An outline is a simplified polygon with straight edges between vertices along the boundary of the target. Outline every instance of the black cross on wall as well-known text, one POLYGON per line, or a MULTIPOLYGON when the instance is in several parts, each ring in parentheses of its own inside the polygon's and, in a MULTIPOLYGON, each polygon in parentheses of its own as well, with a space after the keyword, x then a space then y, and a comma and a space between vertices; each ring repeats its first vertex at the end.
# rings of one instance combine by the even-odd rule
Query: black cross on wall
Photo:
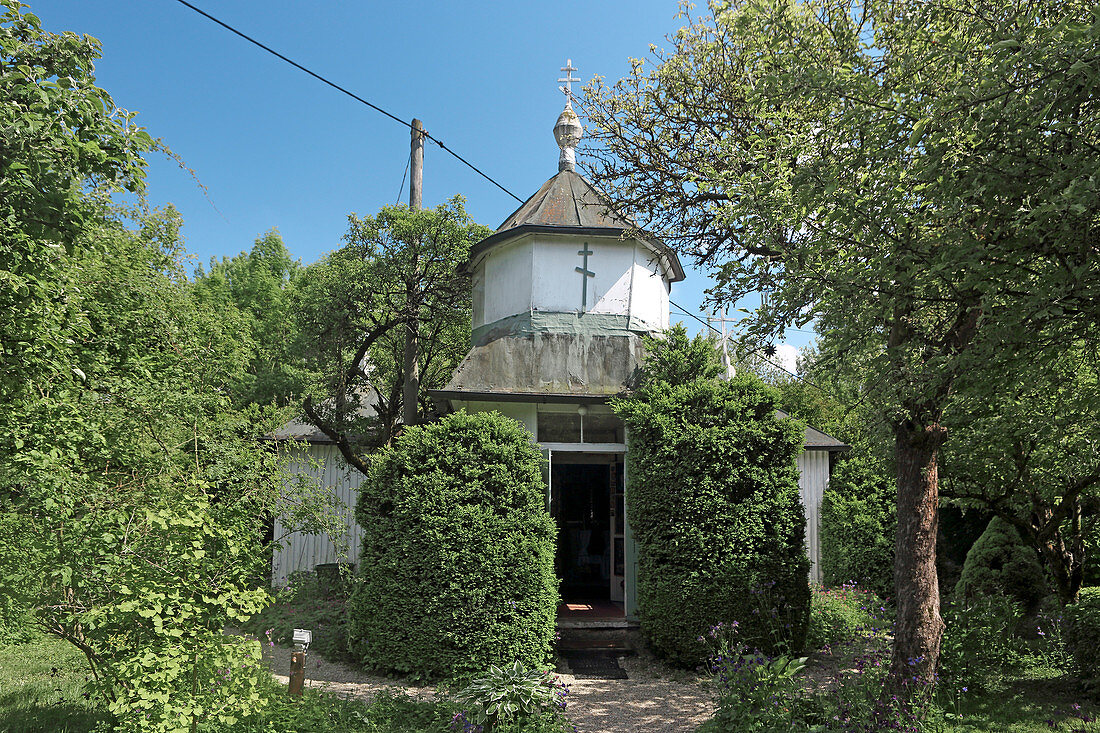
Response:
POLYGON ((582 267, 576 267, 575 271, 582 274, 582 313, 587 311, 587 285, 588 279, 596 274, 588 269, 588 256, 594 254, 589 248, 589 245, 585 242, 584 249, 578 252, 579 255, 583 255, 584 258, 582 267))

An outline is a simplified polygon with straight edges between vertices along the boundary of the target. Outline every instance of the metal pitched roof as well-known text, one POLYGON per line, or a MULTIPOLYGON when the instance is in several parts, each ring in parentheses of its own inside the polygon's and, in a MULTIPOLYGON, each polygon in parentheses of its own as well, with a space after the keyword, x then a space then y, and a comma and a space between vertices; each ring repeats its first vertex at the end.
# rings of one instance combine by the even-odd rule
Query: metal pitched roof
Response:
MULTIPOLYGON (((840 440, 806 424, 804 434, 804 448, 811 450, 846 451, 851 447, 840 440)), ((777 414, 780 418, 785 419, 790 417, 788 413, 782 410, 776 410, 777 414)))
POLYGON ((540 189, 507 218, 494 233, 477 244, 470 251, 469 259, 471 263, 494 246, 521 234, 535 232, 629 237, 637 239, 658 254, 672 282, 677 282, 685 279, 685 273, 675 252, 663 242, 640 229, 637 224, 616 210, 610 201, 585 178, 572 170, 563 170, 543 184, 540 189))

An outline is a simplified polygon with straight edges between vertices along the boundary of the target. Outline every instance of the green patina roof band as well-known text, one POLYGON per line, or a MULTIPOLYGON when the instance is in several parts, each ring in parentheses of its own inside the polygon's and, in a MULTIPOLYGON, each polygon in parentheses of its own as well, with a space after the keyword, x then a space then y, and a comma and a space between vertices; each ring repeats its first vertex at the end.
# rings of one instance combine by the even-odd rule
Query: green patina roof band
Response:
POLYGON ((500 338, 532 335, 542 333, 564 334, 582 336, 635 336, 654 332, 652 328, 644 325, 636 318, 623 314, 530 311, 500 319, 492 323, 486 324, 472 330, 472 346, 481 346, 500 338))

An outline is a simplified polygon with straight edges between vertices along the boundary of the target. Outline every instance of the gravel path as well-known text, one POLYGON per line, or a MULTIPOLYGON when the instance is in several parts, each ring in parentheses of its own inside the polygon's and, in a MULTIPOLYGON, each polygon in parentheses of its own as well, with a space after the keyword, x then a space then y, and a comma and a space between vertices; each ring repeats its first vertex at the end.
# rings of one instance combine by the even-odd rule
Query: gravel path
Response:
MULTIPOLYGON (((689 733, 713 714, 713 705, 707 690, 698 678, 687 675, 661 676, 649 660, 627 657, 619 661, 631 678, 626 680, 602 680, 578 679, 569 673, 558 673, 569 689, 568 717, 581 733, 635 733, 639 731, 655 731, 671 733, 689 733)), ((329 690, 336 695, 369 699, 382 689, 430 698, 435 694, 435 688, 418 686, 364 672, 342 664, 332 663, 310 654, 306 667, 307 686, 329 690)), ((289 671, 290 648, 265 648, 265 654, 277 679, 286 684, 289 671)))

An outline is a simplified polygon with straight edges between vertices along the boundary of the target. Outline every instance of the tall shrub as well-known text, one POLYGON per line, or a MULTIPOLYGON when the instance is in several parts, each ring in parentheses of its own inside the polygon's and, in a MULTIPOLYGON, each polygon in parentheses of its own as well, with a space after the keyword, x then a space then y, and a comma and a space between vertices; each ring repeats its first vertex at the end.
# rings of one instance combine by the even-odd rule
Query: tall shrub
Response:
POLYGON ((410 428, 373 459, 368 479, 362 486, 356 516, 364 531, 356 587, 349 605, 349 640, 354 652, 366 665, 387 671, 429 678, 460 677, 519 660, 531 666, 544 662, 550 653, 555 621, 558 585, 553 566, 556 530, 546 508, 539 454, 521 425, 496 413, 468 414, 460 411, 432 424, 410 428))
POLYGON ((1049 593, 1041 565, 1035 551, 1024 543, 1017 529, 1000 517, 994 517, 984 532, 968 552, 961 577, 954 590, 955 601, 961 603, 983 596, 1000 595, 1009 597, 1021 604, 1026 611, 1032 612, 1037 609, 1042 598, 1049 593))
POLYGON ((710 369, 695 370, 704 377, 674 384, 653 366, 673 362, 664 352, 696 348, 679 329, 671 331, 666 342, 651 342, 652 357, 641 387, 629 398, 614 401, 614 408, 629 428, 627 513, 639 550, 638 601, 642 631, 658 654, 676 664, 691 666, 703 662, 709 650, 700 639, 714 624, 740 622, 741 640, 770 651, 782 643, 797 651, 804 644, 810 596, 807 580, 808 562, 804 547, 804 515, 799 496, 795 458, 801 446, 802 428, 798 423, 776 417, 777 393, 750 374, 740 374, 729 383, 709 379, 710 369))
POLYGON ((1066 645, 1073 657, 1076 670, 1082 679, 1090 681, 1100 677, 1100 659, 1095 652, 1100 645, 1100 588, 1088 587, 1081 590, 1077 602, 1066 607, 1066 645))
POLYGON ((838 463, 822 499, 820 532, 821 565, 824 584, 832 588, 853 582, 884 597, 893 597, 894 550, 896 529, 896 491, 887 470, 868 454, 857 452, 838 463))

